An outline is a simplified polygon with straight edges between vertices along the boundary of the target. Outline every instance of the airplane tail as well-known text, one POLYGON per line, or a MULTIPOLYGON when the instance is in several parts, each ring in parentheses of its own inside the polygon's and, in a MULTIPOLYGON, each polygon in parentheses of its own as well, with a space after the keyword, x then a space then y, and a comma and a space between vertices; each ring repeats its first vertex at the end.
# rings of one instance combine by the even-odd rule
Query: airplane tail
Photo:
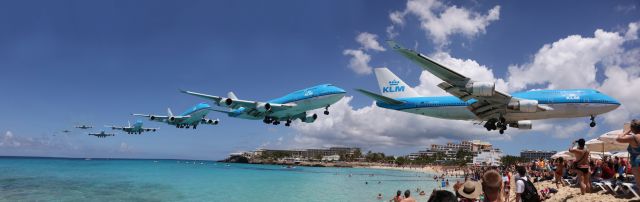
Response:
POLYGON ((173 114, 170 108, 167 108, 167 112, 168 116, 171 116, 169 117, 173 116, 173 114))
POLYGON ((232 92, 229 92, 227 96, 233 100, 238 100, 237 96, 232 92))
POLYGON ((131 124, 129 120, 128 123, 128 127, 131 127, 131 124))
POLYGON ((383 96, 391 98, 417 97, 419 96, 419 94, 393 73, 389 69, 385 68, 375 68, 374 72, 376 76, 380 90, 383 96))

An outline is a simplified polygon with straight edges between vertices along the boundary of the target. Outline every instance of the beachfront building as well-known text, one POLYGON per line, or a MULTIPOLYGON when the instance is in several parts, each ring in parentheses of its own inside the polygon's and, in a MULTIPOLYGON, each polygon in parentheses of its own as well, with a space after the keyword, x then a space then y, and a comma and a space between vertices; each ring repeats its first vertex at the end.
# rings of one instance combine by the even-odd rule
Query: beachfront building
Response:
POLYGON ((350 147, 332 147, 325 149, 300 149, 288 150, 266 149, 258 149, 255 153, 256 156, 280 158, 286 157, 293 158, 297 158, 305 160, 323 160, 327 156, 331 156, 330 159, 335 159, 335 156, 337 156, 339 161, 340 156, 355 156, 361 154, 360 148, 350 147))
POLYGON ((558 152, 554 151, 550 151, 534 150, 522 150, 520 153, 520 157, 523 158, 530 160, 537 159, 550 159, 552 155, 556 154, 558 152))
POLYGON ((338 161, 340 160, 340 156, 338 155, 330 155, 328 156, 323 156, 321 160, 324 161, 329 162, 338 161))
POLYGON ((416 153, 412 153, 407 156, 408 159, 413 160, 421 156, 433 156, 439 153, 444 155, 444 160, 455 160, 455 157, 458 151, 463 150, 461 151, 470 152, 474 157, 483 152, 500 151, 499 149, 494 149, 491 143, 483 141, 477 140, 465 140, 458 143, 449 142, 445 144, 433 144, 427 149, 416 153))
POLYGON ((475 165, 501 166, 501 159, 503 155, 503 153, 498 149, 494 149, 490 151, 483 151, 477 154, 473 159, 472 163, 475 165))

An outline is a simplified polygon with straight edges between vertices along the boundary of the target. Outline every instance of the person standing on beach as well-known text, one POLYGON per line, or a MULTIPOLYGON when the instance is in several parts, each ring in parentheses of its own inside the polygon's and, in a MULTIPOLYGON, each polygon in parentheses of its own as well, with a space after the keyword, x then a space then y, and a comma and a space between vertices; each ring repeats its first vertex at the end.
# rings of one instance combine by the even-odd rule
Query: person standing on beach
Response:
POLYGON ((629 144, 627 150, 630 155, 629 162, 631 165, 631 170, 634 176, 635 176, 636 186, 640 186, 640 139, 639 141, 640 135, 640 120, 633 119, 627 129, 626 124, 622 134, 618 135, 616 141, 629 144))
POLYGON ((559 157, 556 161, 554 174, 556 187, 559 189, 560 188, 559 184, 562 184, 560 185, 565 186, 564 181, 563 183, 562 178, 564 171, 565 166, 564 159, 561 157, 559 157))
POLYGON ((503 188, 504 196, 505 200, 503 201, 509 201, 510 185, 511 182, 510 179, 509 173, 506 169, 504 172, 503 170, 503 175, 502 179, 503 183, 503 188))
POLYGON ((577 160, 573 163, 572 167, 577 171, 579 177, 581 193, 583 194, 591 192, 591 181, 590 179, 591 175, 589 171, 590 170, 589 159, 590 152, 585 148, 585 140, 581 138, 580 140, 574 141, 569 151, 575 155, 577 160), (577 148, 573 148, 577 142, 578 146, 577 148))

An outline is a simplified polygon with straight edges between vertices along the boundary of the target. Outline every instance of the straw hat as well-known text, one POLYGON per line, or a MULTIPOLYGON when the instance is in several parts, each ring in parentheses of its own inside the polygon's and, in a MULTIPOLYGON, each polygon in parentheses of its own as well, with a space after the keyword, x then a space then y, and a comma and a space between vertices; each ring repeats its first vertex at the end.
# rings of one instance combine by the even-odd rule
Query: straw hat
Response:
POLYGON ((468 199, 477 199, 482 192, 482 187, 480 183, 474 181, 468 180, 470 181, 467 181, 457 190, 460 195, 468 199))

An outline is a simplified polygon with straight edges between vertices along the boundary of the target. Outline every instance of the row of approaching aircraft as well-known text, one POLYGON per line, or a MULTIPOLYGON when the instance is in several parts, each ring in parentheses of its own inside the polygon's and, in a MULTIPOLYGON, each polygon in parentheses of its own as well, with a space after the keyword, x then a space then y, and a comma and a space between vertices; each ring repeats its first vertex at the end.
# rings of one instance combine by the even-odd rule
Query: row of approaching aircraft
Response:
MULTIPOLYGON (((535 90, 510 94, 496 90, 494 82, 477 81, 463 75, 414 50, 407 49, 392 41, 386 41, 391 48, 443 81, 437 86, 453 96, 443 96, 427 97, 421 96, 387 68, 376 68, 375 72, 381 95, 361 88, 355 90, 375 100, 378 107, 443 119, 474 121, 483 125, 489 131, 498 130, 501 135, 509 127, 521 129, 532 129, 532 120, 560 118, 590 117, 592 127, 596 127, 595 116, 617 109, 622 104, 613 98, 593 89, 545 90, 535 90)), ((191 128, 196 129, 199 124, 218 125, 219 119, 206 119, 207 114, 211 111, 223 113, 230 117, 262 121, 267 124, 279 125, 283 121, 287 127, 296 120, 306 123, 313 123, 319 116, 308 111, 325 108, 324 114, 329 115, 329 107, 344 97, 347 91, 330 84, 324 84, 292 92, 282 97, 263 102, 239 99, 232 91, 226 97, 210 95, 191 91, 182 90, 179 92, 209 100, 221 110, 206 103, 200 103, 180 114, 175 116, 169 108, 166 115, 140 114, 131 114, 135 116, 145 117, 152 121, 160 122, 180 128, 191 128)), ((131 134, 138 134, 148 131, 155 131, 159 128, 143 128, 141 120, 132 125, 125 127, 106 126, 116 130, 122 130, 131 134)), ((103 133, 93 135, 103 138, 114 134, 103 133)))

